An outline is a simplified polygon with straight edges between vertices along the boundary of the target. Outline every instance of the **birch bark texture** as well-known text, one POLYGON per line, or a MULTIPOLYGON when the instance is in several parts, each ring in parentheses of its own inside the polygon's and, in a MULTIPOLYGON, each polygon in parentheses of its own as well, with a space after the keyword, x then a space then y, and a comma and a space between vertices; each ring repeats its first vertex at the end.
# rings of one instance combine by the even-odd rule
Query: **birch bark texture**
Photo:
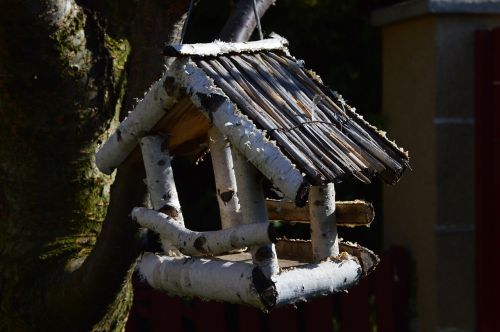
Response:
POLYGON ((250 264, 242 262, 232 262, 199 258, 176 258, 145 253, 138 265, 141 274, 153 288, 161 290, 171 294, 183 296, 195 296, 212 300, 249 305, 264 310, 269 310, 275 307, 307 300, 315 297, 327 295, 345 290, 356 284, 361 276, 361 268, 357 260, 345 253, 343 259, 335 261, 327 261, 316 264, 309 264, 283 271, 269 279, 262 280, 256 277, 257 268, 250 264))
POLYGON ((234 170, 233 159, 229 143, 221 132, 217 128, 213 127, 209 130, 209 145, 216 187, 216 194, 219 207, 222 228, 225 229, 242 223, 235 172, 234 170))
MULTIPOLYGON (((154 209, 164 213, 180 226, 184 225, 183 217, 175 183, 171 163, 171 157, 168 151, 163 148, 166 139, 159 135, 141 137, 140 145, 146 172, 146 180, 151 202, 154 209)), ((176 256, 180 255, 165 234, 160 234, 163 249, 165 253, 176 256)))
POLYGON ((236 249, 242 249, 248 246, 259 246, 271 244, 272 240, 269 235, 269 229, 270 225, 267 223, 257 223, 245 225, 241 225, 221 230, 201 232, 193 231, 186 228, 165 214, 145 208, 133 208, 131 217, 141 225, 160 234, 161 238, 167 240, 177 248, 184 254, 193 256, 206 255, 217 255, 229 252, 236 249))
POLYGON ((335 190, 333 182, 322 186, 312 186, 309 195, 309 206, 310 218, 311 236, 313 255, 313 259, 317 262, 339 254, 338 238, 335 211, 335 190))
POLYGON ((157 122, 163 117, 175 98, 168 96, 164 87, 165 75, 163 75, 161 79, 155 82, 145 94, 144 97, 129 114, 126 119, 121 122, 118 128, 99 149, 96 154, 96 164, 100 171, 106 174, 111 174, 128 156, 133 150, 137 144, 139 139, 152 129, 157 122))
MULTIPOLYGON (((262 188, 260 179, 260 175, 257 169, 251 164, 245 158, 237 149, 233 148, 232 153, 239 193, 243 223, 248 224, 259 223, 268 224, 267 209, 265 198, 262 188)), ((262 246, 254 246, 250 248, 252 256, 253 263, 260 268, 263 274, 267 277, 277 274, 279 270, 277 255, 273 244, 262 246)))

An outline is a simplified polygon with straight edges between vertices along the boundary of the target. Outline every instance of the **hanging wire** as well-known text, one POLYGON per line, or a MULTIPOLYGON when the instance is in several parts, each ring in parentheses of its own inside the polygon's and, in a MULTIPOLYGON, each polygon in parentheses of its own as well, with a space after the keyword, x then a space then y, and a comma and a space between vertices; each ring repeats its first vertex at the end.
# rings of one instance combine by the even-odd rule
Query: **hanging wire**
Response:
POLYGON ((188 24, 191 16, 193 5, 195 0, 191 0, 190 3, 187 13, 187 16, 184 22, 181 34, 180 44, 183 44, 184 39, 188 24))
POLYGON ((257 9, 256 0, 253 0, 253 9, 257 25, 257 26, 259 33, 260 40, 263 40, 263 36, 262 29, 260 21, 260 18, 257 12, 257 9))

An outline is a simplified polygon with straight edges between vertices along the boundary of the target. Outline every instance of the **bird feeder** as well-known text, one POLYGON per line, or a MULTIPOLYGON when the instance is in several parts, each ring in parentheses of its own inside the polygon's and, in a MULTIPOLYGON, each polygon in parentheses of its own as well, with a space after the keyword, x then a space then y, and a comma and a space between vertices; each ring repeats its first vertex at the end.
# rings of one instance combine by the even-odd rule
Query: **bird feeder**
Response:
POLYGON ((390 184, 396 183, 409 164, 408 155, 367 122, 336 93, 324 86, 318 76, 289 54, 286 39, 274 34, 271 38, 254 42, 168 45, 164 55, 176 58, 118 128, 101 147, 96 155, 97 167, 108 175, 127 158, 143 157, 152 208, 135 207, 130 215, 141 225, 159 233, 164 250, 162 254, 144 253, 137 268, 151 286, 172 294, 250 305, 264 310, 346 290, 372 271, 378 262, 377 256, 369 250, 353 243, 338 241, 337 226, 368 226, 374 218, 372 205, 362 201, 336 202, 334 184, 350 176, 366 184, 375 176, 390 184), (200 154, 209 146, 213 163, 222 225, 220 230, 204 232, 193 231, 185 228, 170 163, 171 156, 181 154, 200 154), (279 201, 265 200, 260 179, 263 175, 284 197, 279 201), (294 239, 294 228, 309 222, 311 235, 310 240, 294 239))

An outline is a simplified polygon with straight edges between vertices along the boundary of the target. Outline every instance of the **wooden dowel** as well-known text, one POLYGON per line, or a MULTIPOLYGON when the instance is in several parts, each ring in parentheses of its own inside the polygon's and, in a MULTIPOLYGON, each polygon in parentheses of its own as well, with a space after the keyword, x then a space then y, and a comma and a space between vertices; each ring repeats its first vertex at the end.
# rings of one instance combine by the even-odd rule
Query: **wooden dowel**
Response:
MULTIPOLYGON (((373 222, 375 214, 374 212, 373 205, 364 201, 357 200, 355 201, 340 201, 336 202, 336 209, 337 225, 345 227, 368 226, 373 222)), ((297 207, 291 202, 272 200, 266 200, 266 204, 269 218, 270 220, 299 221, 309 222, 310 218, 309 213, 309 206, 297 207)))

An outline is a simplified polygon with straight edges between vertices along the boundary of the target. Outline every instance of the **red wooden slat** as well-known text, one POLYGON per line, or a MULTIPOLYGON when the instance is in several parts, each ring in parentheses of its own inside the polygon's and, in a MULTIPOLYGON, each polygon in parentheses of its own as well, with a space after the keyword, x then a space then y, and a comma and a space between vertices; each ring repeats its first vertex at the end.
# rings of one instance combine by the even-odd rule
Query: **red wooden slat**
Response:
POLYGON ((391 332, 404 332, 409 330, 409 309, 410 287, 410 273, 411 263, 409 251, 402 247, 392 247, 383 254, 381 258, 381 262, 375 273, 375 281, 376 287, 375 294, 377 321, 377 330, 391 332))
POLYGON ((500 239, 500 210, 498 206, 500 199, 500 193, 498 189, 500 185, 500 58, 500 28, 492 31, 478 31, 475 36, 475 67, 476 119, 475 123, 476 173, 476 214, 476 322, 478 331, 491 332, 500 330, 500 322, 496 316, 497 300, 500 296, 500 287, 498 283, 500 276, 500 266, 491 263, 495 260, 496 244, 500 239))
POLYGON ((151 299, 151 332, 156 332, 165 331, 168 329, 169 332, 178 332, 183 331, 182 318, 182 299, 178 297, 172 297, 160 292, 153 292, 151 299))
POLYGON ((260 310, 250 307, 240 305, 242 306, 238 306, 239 313, 238 314, 239 332, 247 332, 264 331, 264 319, 263 314, 260 310))
POLYGON ((222 332, 227 331, 225 311, 224 304, 219 302, 210 301, 194 300, 194 324, 197 332, 208 331, 213 331, 222 332))
POLYGON ((269 315, 269 330, 275 332, 281 331, 294 332, 299 332, 299 327, 300 317, 299 319, 300 311, 291 306, 287 306, 280 308, 274 309, 269 315))
POLYGON ((309 302, 304 305, 304 314, 305 332, 333 332, 333 309, 334 309, 332 296, 328 296, 313 300, 309 302))
POLYGON ((369 302, 370 294, 370 278, 365 278, 360 281, 358 285, 349 290, 347 294, 340 295, 341 323, 341 332, 349 332, 353 331, 362 332, 370 332, 370 306, 369 302))

